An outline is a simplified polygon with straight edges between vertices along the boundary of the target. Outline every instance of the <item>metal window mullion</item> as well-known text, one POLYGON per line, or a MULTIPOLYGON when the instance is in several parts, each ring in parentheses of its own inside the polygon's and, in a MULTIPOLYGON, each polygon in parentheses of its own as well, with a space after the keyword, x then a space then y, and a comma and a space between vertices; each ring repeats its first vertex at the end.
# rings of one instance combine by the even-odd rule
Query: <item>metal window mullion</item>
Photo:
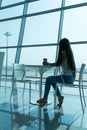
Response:
MULTIPOLYGON (((61 8, 60 19, 59 24, 58 37, 57 42, 58 44, 62 36, 62 30, 63 24, 64 12, 63 8, 65 5, 65 0, 62 0, 61 8)), ((59 50, 58 52, 59 46, 57 43, 56 53, 55 62, 58 58, 58 56, 59 50)), ((54 71, 54 75, 56 75, 58 71, 57 67, 54 71)))
MULTIPOLYGON (((62 0, 61 10, 60 17, 59 25, 58 36, 57 42, 58 44, 62 36, 62 30, 63 24, 64 12, 63 8, 65 5, 65 0, 62 0)), ((58 57, 58 45, 57 43, 56 56, 56 60, 58 57)))
MULTIPOLYGON (((26 17, 23 17, 21 23, 20 31, 19 36, 18 42, 18 46, 21 46, 22 44, 24 32, 26 20, 26 17)), ((17 48, 15 59, 15 63, 19 63, 21 52, 21 47, 19 48, 17 48)), ((28 3, 27 2, 24 4, 23 15, 26 15, 27 13, 28 7, 28 3)))
POLYGON ((2 4, 2 0, 0 0, 0 8, 2 4))

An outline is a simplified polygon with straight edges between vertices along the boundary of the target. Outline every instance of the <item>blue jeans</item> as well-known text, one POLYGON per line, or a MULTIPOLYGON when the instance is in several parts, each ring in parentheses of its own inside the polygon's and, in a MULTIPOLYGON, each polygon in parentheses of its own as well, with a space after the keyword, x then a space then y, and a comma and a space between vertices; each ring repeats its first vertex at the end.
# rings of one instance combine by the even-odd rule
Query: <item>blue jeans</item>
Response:
MULTIPOLYGON (((55 91, 56 86, 56 83, 59 82, 63 82, 64 80, 65 83, 69 83, 73 84, 74 80, 75 80, 75 76, 67 75, 69 76, 63 75, 62 76, 62 77, 59 75, 55 76, 51 76, 47 77, 45 85, 45 89, 43 98, 47 99, 48 97, 48 96, 51 86, 51 84, 55 91)), ((57 88, 57 96, 60 96, 61 94, 58 87, 57 88)))

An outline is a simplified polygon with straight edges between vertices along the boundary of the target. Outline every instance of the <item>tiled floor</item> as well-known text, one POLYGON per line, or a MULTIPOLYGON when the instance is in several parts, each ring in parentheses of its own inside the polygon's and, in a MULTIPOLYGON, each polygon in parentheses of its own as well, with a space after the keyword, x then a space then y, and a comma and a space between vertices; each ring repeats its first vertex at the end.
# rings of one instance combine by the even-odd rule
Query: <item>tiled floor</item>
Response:
MULTIPOLYGON (((5 88, 1 87, 0 90, 0 130, 87 130, 87 107, 83 116, 80 104, 79 97, 74 96, 64 95, 65 96, 63 105, 60 110, 59 108, 54 109, 53 98, 53 93, 50 93, 49 97, 49 101, 51 104, 41 107, 41 106, 29 104, 29 99, 28 90, 26 90, 24 96, 22 96, 22 89, 18 89, 18 90, 14 92, 14 97, 13 95, 12 99, 10 103, 10 88, 7 88, 5 92, 5 88)), ((38 98, 38 91, 36 90, 37 91, 32 91, 32 102, 36 102, 36 101, 38 98)))

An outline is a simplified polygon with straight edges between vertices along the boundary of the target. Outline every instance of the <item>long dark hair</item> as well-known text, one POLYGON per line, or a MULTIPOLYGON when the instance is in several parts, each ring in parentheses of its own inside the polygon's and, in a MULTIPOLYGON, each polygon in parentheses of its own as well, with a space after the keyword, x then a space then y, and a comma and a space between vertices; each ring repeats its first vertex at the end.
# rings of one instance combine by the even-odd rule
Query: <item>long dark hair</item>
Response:
POLYGON ((62 52, 65 51, 66 53, 67 59, 67 63, 71 70, 74 76, 76 75, 76 67, 74 58, 72 50, 70 44, 69 40, 66 38, 64 38, 60 40, 59 45, 59 51, 58 58, 56 64, 59 65, 62 63, 62 52))

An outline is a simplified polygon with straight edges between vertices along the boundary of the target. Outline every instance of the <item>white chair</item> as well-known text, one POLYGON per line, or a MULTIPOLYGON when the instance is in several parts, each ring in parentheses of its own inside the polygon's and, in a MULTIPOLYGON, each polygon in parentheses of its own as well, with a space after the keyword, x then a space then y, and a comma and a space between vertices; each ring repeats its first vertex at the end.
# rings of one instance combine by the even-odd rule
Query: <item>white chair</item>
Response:
MULTIPOLYGON (((10 99, 11 100, 12 95, 15 90, 16 81, 17 82, 24 83, 24 87, 25 89, 25 84, 28 83, 29 85, 30 90, 31 88, 31 80, 27 78, 25 78, 25 65, 23 64, 13 64, 13 69, 12 82, 12 88, 11 92, 10 99)), ((30 97, 31 99, 31 94, 29 90, 29 100, 31 100, 30 97)), ((23 90, 23 95, 24 93, 24 88, 23 90)))
MULTIPOLYGON (((64 82, 62 83, 58 82, 56 86, 59 85, 61 86, 59 87, 70 87, 68 88, 72 87, 70 88, 74 87, 72 88, 78 88, 79 89, 79 93, 81 105, 81 107, 84 114, 84 110, 86 106, 86 103, 84 94, 84 90, 83 86, 84 88, 83 83, 83 76, 85 69, 86 64, 85 66, 84 62, 81 66, 79 74, 79 78, 77 82, 76 80, 73 84, 65 83, 64 82)), ((56 108, 56 95, 55 93, 54 100, 54 108, 56 108)), ((56 89, 57 89, 57 88, 56 87, 56 89)))
POLYGON ((6 54, 4 52, 0 52, 0 87, 1 85, 1 80, 2 70, 4 58, 4 54, 6 54))

